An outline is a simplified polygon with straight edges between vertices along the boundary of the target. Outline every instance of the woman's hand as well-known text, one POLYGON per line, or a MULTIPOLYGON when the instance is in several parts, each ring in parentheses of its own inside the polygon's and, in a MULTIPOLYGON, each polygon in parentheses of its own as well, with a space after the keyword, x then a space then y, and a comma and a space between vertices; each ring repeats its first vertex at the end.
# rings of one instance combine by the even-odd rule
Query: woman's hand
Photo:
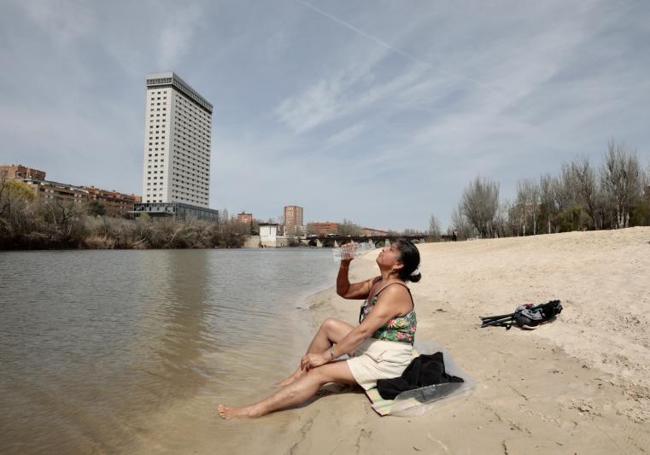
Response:
POLYGON ((309 353, 304 356, 301 361, 301 370, 307 371, 311 369, 325 364, 330 361, 330 357, 327 352, 323 354, 313 353, 309 353))
POLYGON ((353 260, 357 249, 357 244, 351 242, 340 246, 341 252, 341 262, 348 264, 353 260))

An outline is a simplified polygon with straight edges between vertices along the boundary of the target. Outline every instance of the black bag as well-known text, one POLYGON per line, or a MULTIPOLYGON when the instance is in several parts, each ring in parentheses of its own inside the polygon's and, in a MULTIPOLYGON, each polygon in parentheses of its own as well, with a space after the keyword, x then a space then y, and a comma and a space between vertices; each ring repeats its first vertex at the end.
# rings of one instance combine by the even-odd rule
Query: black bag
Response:
POLYGON ((381 379, 377 380, 377 388, 381 397, 385 399, 394 399, 398 394, 402 392, 436 384, 459 382, 465 382, 462 378, 450 375, 446 372, 442 352, 437 352, 430 355, 426 354, 422 354, 411 361, 400 377, 388 379, 381 379))
POLYGON ((502 326, 509 330, 514 323, 519 327, 525 329, 533 329, 542 324, 555 320, 557 315, 563 310, 560 300, 553 300, 546 303, 537 305, 529 304, 518 306, 514 313, 503 315, 481 317, 482 323, 481 327, 496 326, 502 326))

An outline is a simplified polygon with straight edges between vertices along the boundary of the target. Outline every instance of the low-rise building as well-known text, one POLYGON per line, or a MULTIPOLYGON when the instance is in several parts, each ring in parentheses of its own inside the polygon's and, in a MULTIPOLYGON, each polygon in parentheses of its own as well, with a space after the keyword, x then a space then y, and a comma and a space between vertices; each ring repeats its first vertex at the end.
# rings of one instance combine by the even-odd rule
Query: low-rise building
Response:
POLYGON ((253 217, 252 213, 242 212, 237 214, 237 222, 245 224, 252 225, 253 221, 253 217))
POLYGON ((104 190, 92 186, 90 187, 84 187, 88 192, 88 199, 91 201, 98 201, 104 206, 107 216, 116 217, 123 216, 133 211, 135 204, 141 203, 141 197, 133 194, 130 195, 117 192, 104 190))
POLYGON ((77 205, 88 201, 88 192, 83 187, 57 182, 44 180, 30 179, 20 179, 33 190, 35 195, 39 201, 46 202, 60 201, 69 202, 73 202, 77 205))
POLYGON ((302 225, 297 225, 289 226, 285 225, 284 228, 284 235, 290 236, 299 237, 306 235, 306 226, 302 225))
POLYGON ((339 223, 327 222, 319 222, 313 223, 308 224, 309 230, 308 234, 314 234, 318 236, 325 236, 330 234, 333 235, 337 234, 339 227, 339 223))
POLYGON ((192 219, 219 223, 219 211, 217 210, 179 202, 151 202, 149 203, 136 203, 133 212, 136 217, 145 214, 153 218, 172 218, 180 220, 188 220, 192 219))
POLYGON ((46 172, 34 169, 21 165, 0 165, 0 178, 19 180, 28 185, 34 193, 37 199, 43 202, 62 201, 71 202, 78 204, 96 201, 104 207, 105 215, 113 217, 127 216, 133 212, 135 204, 141 203, 141 197, 133 194, 126 194, 115 191, 109 191, 94 187, 81 186, 47 180, 45 180, 46 172))
POLYGON ((363 236, 370 236, 368 237, 375 236, 387 236, 389 233, 386 231, 370 228, 363 227, 361 231, 363 236))
POLYGON ((260 245, 263 247, 277 247, 278 231, 278 223, 260 223, 259 226, 260 245))
POLYGON ((13 179, 25 179, 46 180, 46 172, 38 170, 21 165, 13 165, 0 165, 0 178, 13 179))
POLYGON ((28 179, 23 179, 23 182, 30 186, 38 199, 45 202, 57 200, 60 201, 71 201, 75 203, 87 203, 92 201, 96 201, 104 207, 106 216, 115 217, 121 217, 129 215, 134 209, 135 204, 139 203, 141 200, 140 196, 99 189, 93 186, 89 187, 72 185, 64 183, 44 180, 28 179))

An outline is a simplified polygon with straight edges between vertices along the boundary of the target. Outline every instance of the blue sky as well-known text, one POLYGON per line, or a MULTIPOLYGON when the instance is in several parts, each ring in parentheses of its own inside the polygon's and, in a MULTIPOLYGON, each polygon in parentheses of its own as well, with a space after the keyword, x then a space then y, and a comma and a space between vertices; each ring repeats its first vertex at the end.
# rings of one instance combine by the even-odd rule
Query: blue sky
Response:
POLYGON ((279 216, 285 204, 303 205, 306 222, 349 219, 372 228, 425 228, 434 213, 445 227, 465 185, 477 174, 500 182, 502 197, 511 197, 518 180, 557 172, 562 162, 583 155, 599 163, 611 137, 636 149, 645 166, 650 162, 650 2, 641 1, 475 1, 316 1, 309 3, 296 0, 182 2, 178 1, 99 2, 71 1, 0 1, 0 163, 21 163, 47 171, 49 179, 140 194, 144 135, 144 78, 149 73, 173 70, 214 104, 210 206, 236 212, 245 210, 262 219, 279 216))

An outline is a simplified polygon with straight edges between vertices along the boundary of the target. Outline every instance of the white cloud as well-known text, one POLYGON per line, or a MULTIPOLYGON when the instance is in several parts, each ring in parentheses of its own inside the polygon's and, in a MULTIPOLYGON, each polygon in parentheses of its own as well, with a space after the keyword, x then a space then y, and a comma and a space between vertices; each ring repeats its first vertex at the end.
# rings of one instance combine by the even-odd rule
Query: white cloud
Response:
POLYGON ((96 18, 89 6, 88 2, 81 1, 63 2, 56 2, 45 0, 33 0, 29 1, 19 1, 13 2, 18 6, 23 9, 29 18, 42 29, 46 31, 50 36, 64 44, 68 44, 90 33, 96 27, 96 18))
POLYGON ((336 114, 340 107, 340 98, 348 83, 343 73, 329 80, 321 80, 297 97, 293 97, 283 101, 276 110, 280 120, 299 133, 312 128, 330 119, 336 114))
POLYGON ((366 129, 366 125, 362 122, 350 126, 338 131, 327 139, 327 146, 332 147, 343 144, 359 136, 366 129))
POLYGON ((160 18, 165 22, 160 33, 158 50, 159 56, 159 66, 164 70, 173 69, 178 63, 179 58, 186 52, 192 44, 194 33, 199 23, 203 18, 201 8, 195 3, 176 11, 172 14, 165 14, 160 18))

